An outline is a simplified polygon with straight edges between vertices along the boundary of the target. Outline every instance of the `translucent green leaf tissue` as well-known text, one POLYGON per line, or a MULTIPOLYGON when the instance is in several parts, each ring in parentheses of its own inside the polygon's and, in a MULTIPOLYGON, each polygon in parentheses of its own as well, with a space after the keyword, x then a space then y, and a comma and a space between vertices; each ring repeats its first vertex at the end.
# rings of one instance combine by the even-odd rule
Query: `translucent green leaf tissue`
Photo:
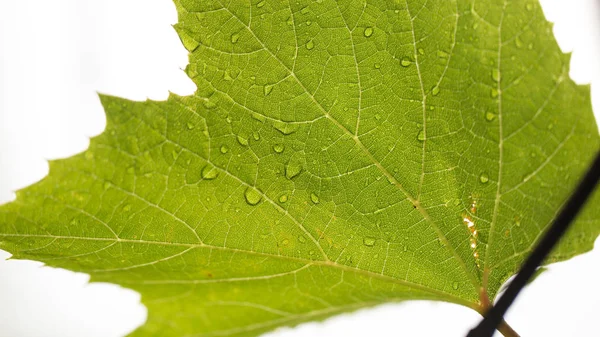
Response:
MULTIPOLYGON (((138 291, 149 310, 148 319, 132 336, 255 336, 283 325, 292 325, 387 302, 422 299, 452 302, 483 312, 503 284, 514 273, 569 194, 600 144, 588 87, 577 86, 568 76, 569 56, 561 53, 537 1, 398 0, 232 0, 175 0, 180 22, 174 26, 190 54, 186 72, 199 87, 193 97, 170 96, 167 101, 136 102, 114 97, 100 96, 108 118, 105 133, 92 139, 89 150, 72 158, 50 162, 50 175, 42 181, 17 193, 17 200, 0 208, 0 247, 20 259, 33 259, 54 266, 91 274, 92 280, 115 283, 138 291)), ((598 192, 547 262, 561 261, 591 249, 600 231, 599 196, 598 192)))

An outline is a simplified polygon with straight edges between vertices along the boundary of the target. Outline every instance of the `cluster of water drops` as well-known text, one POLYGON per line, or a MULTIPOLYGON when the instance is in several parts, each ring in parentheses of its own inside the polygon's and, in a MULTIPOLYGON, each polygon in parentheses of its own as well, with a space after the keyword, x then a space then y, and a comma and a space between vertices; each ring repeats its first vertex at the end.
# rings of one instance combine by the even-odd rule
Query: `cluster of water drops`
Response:
POLYGON ((475 198, 471 195, 471 203, 469 209, 470 213, 464 213, 462 218, 463 222, 467 227, 470 234, 469 240, 469 244, 472 251, 473 256, 478 267, 480 267, 479 255, 477 241, 478 231, 472 216, 476 215, 477 209, 477 202, 475 198))

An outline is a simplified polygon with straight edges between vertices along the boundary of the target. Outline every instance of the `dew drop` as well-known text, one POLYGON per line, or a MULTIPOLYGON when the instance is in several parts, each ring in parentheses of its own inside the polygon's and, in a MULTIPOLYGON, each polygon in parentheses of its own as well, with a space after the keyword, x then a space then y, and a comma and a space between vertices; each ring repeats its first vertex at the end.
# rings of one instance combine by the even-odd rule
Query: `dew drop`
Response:
POLYGON ((258 204, 262 198, 261 194, 255 188, 249 187, 244 192, 245 199, 248 204, 253 206, 258 204))
POLYGON ((496 115, 492 112, 486 112, 485 117, 485 119, 489 122, 493 121, 496 117, 496 115))
POLYGON ((187 127, 190 131, 191 130, 195 128, 195 125, 190 122, 187 123, 187 127))
POLYGON ((434 86, 432 89, 432 94, 433 96, 437 96, 439 94, 440 90, 439 86, 434 86))
POLYGON ((418 51, 419 54, 424 55, 425 53, 425 52, 423 48, 419 48, 418 51))
POLYGON ((311 50, 314 48, 314 44, 313 40, 311 40, 307 42, 305 46, 306 46, 306 49, 311 50))
POLYGON ((129 204, 127 204, 121 209, 125 212, 127 212, 131 210, 131 205, 129 204))
POLYGON ((488 173, 484 172, 480 174, 479 178, 480 182, 484 184, 488 183, 489 179, 488 173))
POLYGON ((231 36, 231 43, 235 43, 234 44, 238 42, 240 36, 239 33, 233 33, 231 36))
POLYGON ((284 194, 279 197, 279 201, 280 203, 284 203, 288 201, 288 196, 284 194))
POLYGON ((517 48, 521 48, 523 45, 523 43, 519 36, 518 35, 515 39, 515 44, 517 48))
POLYGON ((526 9, 529 11, 532 11, 534 7, 535 6, 531 3, 529 3, 526 5, 526 9))
POLYGON ((229 149, 226 145, 222 145, 220 148, 220 152, 223 154, 226 154, 229 150, 229 149))
POLYGON ((499 94, 499 92, 496 88, 492 88, 490 92, 491 97, 493 98, 497 98, 499 94))
POLYGON ((363 239, 363 243, 365 246, 372 247, 375 245, 376 239, 372 237, 366 237, 363 239))
POLYGON ((283 241, 282 239, 281 245, 283 246, 287 246, 289 244, 289 240, 288 239, 284 239, 283 241))
POLYGON ((213 102, 213 101, 206 99, 204 100, 203 101, 203 106, 208 109, 212 109, 216 107, 216 103, 213 102))
POLYGON ((493 69, 491 75, 493 80, 497 82, 500 82, 501 76, 500 71, 497 69, 493 69))
POLYGON ((254 140, 258 141, 259 139, 260 141, 260 136, 259 132, 255 131, 254 130, 253 135, 254 140))
POLYGON ((407 252, 408 249, 406 245, 404 245, 403 250, 405 252, 407 252))
POLYGON ((425 139, 425 134, 424 130, 420 130, 417 136, 417 139, 420 141, 424 141, 425 139))
POLYGON ((291 16, 286 20, 288 21, 286 21, 289 26, 292 26, 293 24, 293 18, 291 16))
POLYGON ((299 129, 299 124, 293 124, 276 121, 273 125, 278 131, 285 135, 289 135, 295 132, 299 129))
POLYGON ((231 73, 229 69, 226 69, 223 75, 223 79, 227 80, 225 81, 230 81, 234 80, 234 78, 231 73))
POLYGON ((375 63, 374 66, 375 69, 380 69, 381 67, 382 66, 378 63, 375 63))
POLYGON ((300 235, 299 235, 297 239, 298 239, 298 242, 303 243, 307 242, 306 241, 306 238, 304 236, 300 235))
POLYGON ((307 22, 306 20, 306 25, 309 26, 313 23, 309 20, 307 22))
POLYGON ((215 179, 218 175, 219 173, 217 169, 211 165, 207 165, 205 166, 204 166, 201 172, 201 175, 204 180, 211 180, 215 179))
POLYGON ((302 167, 300 164, 290 161, 287 165, 285 169, 285 174, 287 179, 291 179, 297 176, 301 173, 302 169, 302 167))
POLYGON ((248 139, 244 138, 239 135, 238 134, 237 139, 238 143, 243 146, 248 146, 249 142, 248 143, 248 139))
POLYGON ((459 287, 459 283, 455 281, 456 282, 453 282, 452 286, 454 290, 457 290, 459 287))
POLYGON ((311 201, 315 204, 318 204, 320 202, 319 198, 315 193, 311 193, 310 197, 311 201))
POLYGON ((262 1, 257 4, 257 8, 260 8, 264 6, 266 2, 265 0, 262 1))
POLYGON ((263 88, 263 92, 265 96, 269 95, 272 91, 273 89, 273 85, 265 85, 263 88))
POLYGON ((365 28, 364 32, 364 36, 366 37, 370 37, 373 33, 373 29, 372 27, 368 27, 366 28, 365 28))
POLYGON ((440 58, 448 58, 449 54, 448 53, 444 51, 438 50, 437 52, 437 56, 440 58))
POLYGON ((407 57, 404 57, 401 61, 401 65, 404 67, 408 67, 412 64, 411 60, 407 57))
POLYGON ((285 150, 285 146, 282 144, 276 144, 273 146, 273 150, 277 153, 281 153, 285 150))
POLYGON ((307 7, 305 7, 301 9, 300 13, 303 14, 308 14, 310 11, 311 10, 307 7))

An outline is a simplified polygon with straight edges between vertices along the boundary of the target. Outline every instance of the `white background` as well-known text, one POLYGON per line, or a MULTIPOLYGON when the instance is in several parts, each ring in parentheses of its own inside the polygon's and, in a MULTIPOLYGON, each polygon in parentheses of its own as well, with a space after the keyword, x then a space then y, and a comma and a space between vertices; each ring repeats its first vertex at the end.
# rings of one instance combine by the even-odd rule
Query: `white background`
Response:
MULTIPOLYGON (((147 98, 165 99, 169 91, 184 95, 193 93, 195 87, 182 71, 187 62, 187 54, 171 26, 176 20, 176 13, 171 0, 4 0, 0 5, 0 203, 14 199, 13 191, 33 183, 47 174, 46 159, 64 158, 84 150, 88 145, 89 137, 101 133, 105 125, 104 114, 96 94, 100 92, 138 100, 147 98)), ((0 250, 0 336, 13 337, 123 336, 145 322, 146 312, 137 293, 111 284, 87 283, 88 275, 43 266, 33 261, 3 261, 11 255, 0 250)), ((600 248, 592 252, 553 266, 528 287, 508 314, 507 321, 524 336, 600 336, 597 324, 600 317, 600 248)), ((345 336, 461 336, 480 319, 472 310, 450 304, 426 302, 410 302, 405 304, 385 305, 335 317, 321 323, 307 323, 293 329, 284 328, 267 335, 271 337, 345 336)), ((594 0, 546 0, 542 2, 548 19, 555 22, 555 33, 563 51, 573 51, 571 77, 579 83, 592 83, 593 100, 596 112, 600 111, 600 7, 594 0)))

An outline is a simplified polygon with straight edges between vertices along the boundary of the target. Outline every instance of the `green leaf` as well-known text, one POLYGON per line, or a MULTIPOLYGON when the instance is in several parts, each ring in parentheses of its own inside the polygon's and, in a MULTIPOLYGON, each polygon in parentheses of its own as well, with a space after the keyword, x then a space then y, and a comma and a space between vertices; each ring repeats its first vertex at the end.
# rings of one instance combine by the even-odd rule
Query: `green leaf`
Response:
MULTIPOLYGON (((577 182, 600 143, 590 104, 589 88, 575 85, 568 77, 569 56, 561 53, 537 2, 441 0, 295 1, 259 0, 255 1, 177 0, 180 21, 175 27, 191 56, 186 71, 199 88, 191 97, 172 96, 165 102, 137 102, 101 95, 108 119, 106 131, 91 141, 90 148, 83 154, 50 163, 50 175, 41 182, 19 192, 16 202, 0 207, 0 247, 13 253, 15 257, 42 261, 49 265, 89 273, 94 281, 114 282, 140 292, 149 311, 148 321, 133 336, 254 336, 282 325, 292 325, 382 303, 416 299, 438 300, 461 304, 480 311, 519 266, 577 182)), ((547 262, 563 260, 589 250, 600 231, 600 208, 588 206, 547 262)), ((590 203, 598 206, 599 194, 590 203)))

